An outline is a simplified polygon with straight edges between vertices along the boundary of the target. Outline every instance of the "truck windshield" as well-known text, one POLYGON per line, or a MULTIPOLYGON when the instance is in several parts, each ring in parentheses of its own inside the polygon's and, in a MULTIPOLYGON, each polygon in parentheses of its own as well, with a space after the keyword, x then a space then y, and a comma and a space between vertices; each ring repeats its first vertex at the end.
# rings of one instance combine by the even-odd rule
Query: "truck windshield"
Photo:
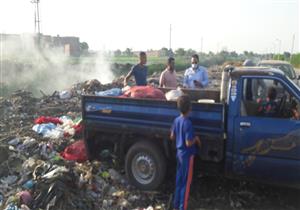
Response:
POLYGON ((293 67, 289 65, 276 65, 278 66, 273 66, 283 71, 285 75, 286 74, 289 78, 293 79, 297 78, 296 77, 293 67))
POLYGON ((283 71, 285 75, 291 79, 296 79, 296 75, 294 70, 292 66, 287 64, 266 64, 262 63, 262 64, 259 65, 262 66, 270 66, 270 67, 279 69, 283 71))
POLYGON ((299 91, 300 91, 300 90, 299 86, 294 83, 294 81, 293 81, 289 78, 287 76, 287 78, 291 83, 293 86, 294 87, 299 91))

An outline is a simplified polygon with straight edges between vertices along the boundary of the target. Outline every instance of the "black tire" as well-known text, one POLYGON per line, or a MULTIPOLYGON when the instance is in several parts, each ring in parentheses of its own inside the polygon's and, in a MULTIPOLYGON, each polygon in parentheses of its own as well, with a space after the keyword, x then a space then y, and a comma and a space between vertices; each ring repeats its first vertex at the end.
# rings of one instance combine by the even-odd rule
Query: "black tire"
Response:
POLYGON ((154 144, 146 141, 141 141, 143 142, 138 142, 133 145, 126 154, 125 165, 126 176, 131 184, 142 190, 152 190, 157 189, 159 185, 163 182, 166 172, 166 160, 160 148, 154 144), (144 175, 145 173, 141 172, 144 168, 148 169, 150 178, 143 178, 137 174, 140 172, 144 175), (154 168, 156 170, 152 173, 149 171, 153 171, 154 168), (135 167, 140 165, 141 167, 135 167), (141 163, 145 163, 144 165, 141 163), (139 169, 142 167, 143 169, 139 169))

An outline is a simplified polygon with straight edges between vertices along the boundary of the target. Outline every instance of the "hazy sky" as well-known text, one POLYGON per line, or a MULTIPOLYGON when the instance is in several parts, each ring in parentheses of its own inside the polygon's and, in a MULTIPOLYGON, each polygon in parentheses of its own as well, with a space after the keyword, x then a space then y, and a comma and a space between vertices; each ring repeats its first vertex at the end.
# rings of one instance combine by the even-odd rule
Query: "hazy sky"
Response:
MULTIPOLYGON (((88 42, 91 49, 98 50, 103 48, 112 50, 119 49, 123 50, 128 47, 137 50, 158 49, 169 46, 169 27, 172 23, 172 49, 181 47, 201 50, 201 37, 203 37, 203 51, 219 51, 224 48, 228 50, 241 52, 245 50, 259 52, 278 52, 279 48, 283 51, 291 51, 293 35, 295 35, 294 51, 299 52, 299 23, 299 15, 300 7, 299 0, 146 0, 40 0, 41 30, 43 34, 66 36, 79 36, 80 40, 88 42)), ((0 0, 0 33, 34 33, 34 7, 29 0, 0 0)))

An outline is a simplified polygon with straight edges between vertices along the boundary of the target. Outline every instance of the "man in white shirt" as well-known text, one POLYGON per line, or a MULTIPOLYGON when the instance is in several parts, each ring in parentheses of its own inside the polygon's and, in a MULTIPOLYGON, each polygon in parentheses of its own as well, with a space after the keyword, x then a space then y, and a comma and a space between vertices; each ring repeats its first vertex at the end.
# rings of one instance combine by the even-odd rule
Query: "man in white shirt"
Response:
POLYGON ((206 68, 202 66, 199 66, 199 58, 197 54, 193 54, 191 60, 191 67, 185 70, 183 85, 185 88, 189 88, 193 89, 198 88, 203 88, 207 87, 209 82, 208 75, 206 68))

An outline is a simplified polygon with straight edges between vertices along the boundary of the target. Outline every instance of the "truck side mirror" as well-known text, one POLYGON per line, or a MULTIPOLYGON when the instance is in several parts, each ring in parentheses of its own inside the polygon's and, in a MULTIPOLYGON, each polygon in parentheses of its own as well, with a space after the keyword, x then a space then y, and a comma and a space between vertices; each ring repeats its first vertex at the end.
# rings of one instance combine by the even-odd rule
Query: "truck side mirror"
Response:
POLYGON ((300 75, 298 75, 297 80, 300 80, 300 75))

